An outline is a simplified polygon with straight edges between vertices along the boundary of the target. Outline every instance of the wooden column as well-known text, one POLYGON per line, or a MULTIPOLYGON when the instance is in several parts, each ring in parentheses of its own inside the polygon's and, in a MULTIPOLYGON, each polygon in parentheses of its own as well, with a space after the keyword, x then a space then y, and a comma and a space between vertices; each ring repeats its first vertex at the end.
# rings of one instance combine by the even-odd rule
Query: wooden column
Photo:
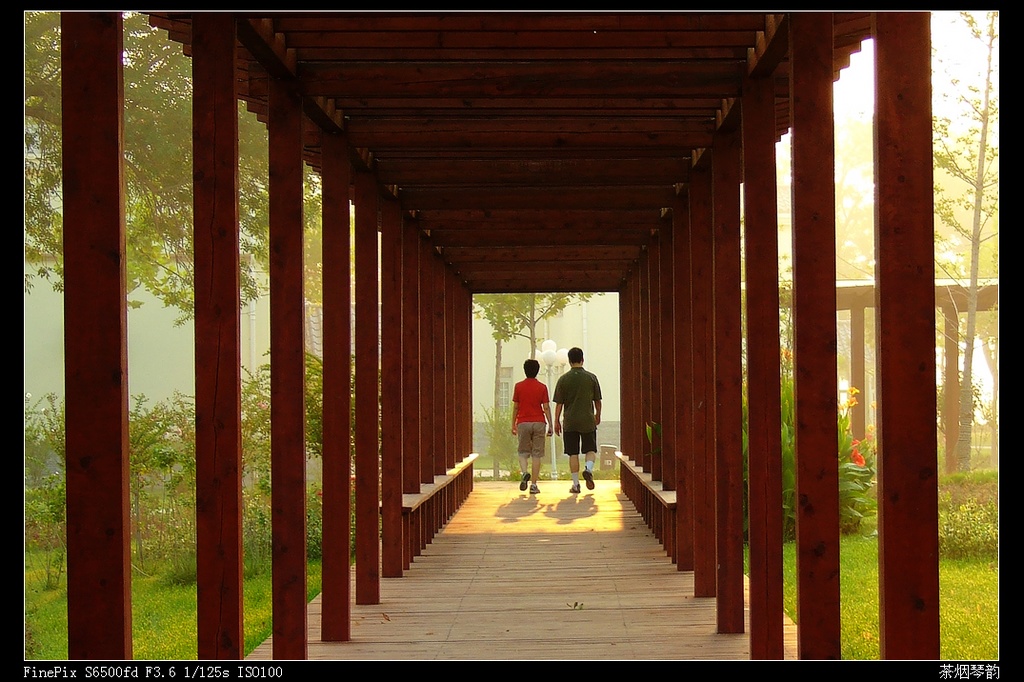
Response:
POLYGON ((68 650, 69 659, 132 659, 127 343, 124 198, 123 193, 123 27, 120 13, 61 13, 63 226, 64 272, 65 385, 68 650))
POLYGON ((402 348, 402 265, 401 218, 398 202, 389 198, 382 203, 381 212, 381 455, 382 577, 401 577, 403 570, 403 534, 402 505, 403 481, 402 348))
POLYGON ((420 418, 421 431, 420 438, 420 482, 425 483, 432 483, 434 479, 434 426, 435 420, 434 407, 434 386, 435 380, 433 364, 436 343, 433 328, 434 302, 434 273, 439 261, 437 254, 432 248, 428 240, 418 236, 420 247, 420 328, 421 332, 420 359, 420 399, 421 403, 420 418))
POLYGON ((455 350, 456 360, 454 381, 456 392, 454 409, 456 434, 455 435, 455 462, 461 462, 472 450, 472 432, 473 426, 472 413, 472 296, 462 282, 455 280, 454 287, 453 326, 454 337, 452 346, 455 350))
MULTIPOLYGON (((661 407, 659 420, 662 424, 661 453, 662 468, 661 477, 664 490, 676 490, 676 459, 678 455, 677 436, 678 421, 675 397, 676 370, 674 312, 676 302, 674 298, 674 232, 670 216, 661 230, 660 249, 661 261, 660 265, 661 303, 659 313, 661 360, 660 368, 661 380, 661 407)), ((675 541, 672 537, 673 559, 675 561, 675 541)))
POLYGON ((445 268, 439 257, 434 257, 432 269, 432 284, 429 289, 432 299, 432 333, 434 341, 431 360, 433 380, 433 397, 430 402, 432 414, 431 426, 433 458, 432 475, 443 475, 447 469, 446 459, 448 451, 448 442, 446 430, 447 419, 446 415, 448 391, 446 369, 447 354, 446 331, 445 287, 446 281, 445 268))
POLYGON ((307 652, 305 417, 305 369, 303 267, 303 117, 300 97, 290 83, 271 78, 269 85, 269 239, 271 394, 271 423, 273 639, 274 659, 305 659, 307 652))
POLYGON ((200 659, 241 659, 244 655, 242 584, 243 560, 242 546, 241 365, 238 193, 238 110, 235 73, 236 45, 234 16, 226 13, 198 13, 192 22, 194 215, 196 479, 196 503, 198 655, 200 659))
POLYGON ((445 470, 454 466, 456 459, 455 451, 457 438, 456 417, 457 396, 459 392, 455 334, 456 318, 455 290, 457 285, 453 272, 445 266, 445 318, 446 380, 444 384, 446 388, 445 411, 446 434, 445 443, 446 447, 445 470))
POLYGON ((650 379, 650 386, 647 399, 649 405, 647 416, 652 428, 652 442, 648 443, 650 454, 650 470, 653 480, 662 481, 663 453, 658 453, 662 440, 653 425, 663 423, 661 399, 663 362, 661 351, 662 332, 661 327, 661 274, 660 270, 662 245, 662 237, 659 231, 652 240, 647 259, 649 276, 648 293, 648 326, 650 330, 648 349, 648 363, 650 379))
POLYGON ((323 529, 322 548, 321 641, 348 641, 351 637, 351 406, 352 375, 351 284, 351 231, 350 198, 352 171, 342 136, 323 134, 321 175, 322 183, 323 260, 335 266, 323 268, 324 321, 323 326, 323 529))
POLYGON ((838 461, 837 454, 837 395, 835 261, 835 210, 833 113, 832 109, 833 65, 832 15, 828 13, 795 13, 790 15, 793 227, 794 313, 797 520, 798 648, 801 659, 833 659, 840 658, 838 461))
POLYGON ((367 172, 357 172, 354 177, 355 223, 355 403, 356 543, 356 604, 376 604, 380 603, 379 480, 380 468, 379 429, 378 282, 378 191, 373 176, 367 172))
POLYGON ((880 13, 875 14, 876 58, 876 293, 879 400, 878 427, 879 572, 881 657, 885 659, 938 659, 940 653, 938 550, 936 398, 934 360, 935 320, 933 216, 933 165, 931 131, 930 15, 926 13, 880 13))
POLYGON ((636 349, 638 361, 639 381, 640 391, 638 403, 640 420, 638 425, 642 435, 642 454, 636 460, 644 472, 651 473, 651 444, 645 436, 646 427, 651 418, 651 379, 650 306, 650 249, 642 252, 639 262, 638 283, 638 324, 636 349))
POLYGON ((714 353, 712 334, 711 282, 713 274, 711 155, 705 152, 698 166, 692 168, 690 182, 691 262, 693 373, 693 453, 691 478, 693 482, 694 564, 694 597, 714 597, 716 592, 715 492, 714 427, 714 413, 713 392, 710 385, 713 381, 714 353))
MULTIPOLYGON (((734 120, 728 128, 724 127, 716 133, 713 175, 714 266, 715 422, 717 561, 718 633, 744 632, 743 537, 743 509, 742 394, 743 390, 740 238, 740 212, 739 191, 742 178, 741 135, 734 120)), ((734 108, 729 118, 734 119, 738 113, 734 108)))
POLYGON ((404 493, 420 493, 421 432, 420 357, 421 352, 420 335, 420 245, 419 230, 407 218, 402 228, 402 315, 403 345, 402 362, 403 473, 402 484, 404 493))
POLYGON ((677 196, 672 208, 674 277, 673 282, 674 299, 675 409, 677 426, 675 432, 676 493, 677 497, 676 525, 677 569, 681 571, 692 571, 694 567, 693 472, 694 397, 693 382, 693 351, 691 305, 690 223, 688 195, 677 196))
POLYGON ((779 300, 777 183, 776 178, 774 94, 772 78, 751 79, 745 84, 743 97, 744 227, 748 374, 748 486, 750 618, 751 659, 783 659, 783 629, 782 516, 779 300))
POLYGON ((633 408, 637 399, 636 385, 637 375, 635 368, 635 304, 636 278, 634 271, 619 293, 619 309, 620 325, 619 330, 621 355, 620 382, 620 436, 619 449, 635 461, 640 454, 637 422, 638 418, 634 413, 633 408))

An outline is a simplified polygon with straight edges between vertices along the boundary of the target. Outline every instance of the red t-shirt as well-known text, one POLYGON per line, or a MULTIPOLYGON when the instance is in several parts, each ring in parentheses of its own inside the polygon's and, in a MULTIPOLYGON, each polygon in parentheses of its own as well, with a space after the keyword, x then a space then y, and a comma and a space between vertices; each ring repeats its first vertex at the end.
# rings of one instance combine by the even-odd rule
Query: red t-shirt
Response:
POLYGON ((547 386, 535 378, 527 378, 515 384, 512 400, 519 404, 516 420, 517 424, 527 422, 547 422, 541 405, 549 403, 548 390, 547 386))

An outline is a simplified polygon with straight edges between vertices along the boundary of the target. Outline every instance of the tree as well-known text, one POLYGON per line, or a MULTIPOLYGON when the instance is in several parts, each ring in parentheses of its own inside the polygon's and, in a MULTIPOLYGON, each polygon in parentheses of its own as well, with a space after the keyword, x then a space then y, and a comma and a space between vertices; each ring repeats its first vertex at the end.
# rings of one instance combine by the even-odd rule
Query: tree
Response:
MULTIPOLYGON (((193 244, 191 60, 182 54, 180 45, 149 25, 144 14, 124 14, 125 169, 128 291, 147 290, 163 303, 180 311, 176 324, 183 324, 193 317, 193 244)), ((32 12, 24 14, 25 32, 25 259, 35 270, 25 276, 24 289, 29 293, 38 279, 48 281, 56 291, 63 291, 63 235, 61 169, 61 129, 60 12, 32 12)), ((263 292, 260 277, 268 261, 268 159, 266 126, 239 103, 239 207, 241 263, 240 278, 243 302, 257 299, 263 292)), ((307 182, 307 206, 319 205, 317 186, 307 182)), ((316 233, 318 212, 306 211, 311 227, 316 233)), ((142 303, 129 301, 134 308, 142 303)))
POLYGON ((959 428, 956 449, 956 469, 962 471, 970 470, 971 440, 975 410, 973 363, 975 341, 978 335, 978 294, 984 248, 998 249, 998 95, 997 90, 998 12, 983 13, 961 12, 960 16, 985 61, 978 77, 965 81, 951 77, 952 93, 946 96, 958 105, 959 117, 936 116, 934 122, 934 164, 936 169, 935 210, 942 224, 950 229, 950 236, 939 239, 937 267, 949 277, 967 281, 966 325, 961 346, 964 352, 959 404, 959 428), (963 262, 961 246, 965 242, 969 251, 967 262, 963 262))

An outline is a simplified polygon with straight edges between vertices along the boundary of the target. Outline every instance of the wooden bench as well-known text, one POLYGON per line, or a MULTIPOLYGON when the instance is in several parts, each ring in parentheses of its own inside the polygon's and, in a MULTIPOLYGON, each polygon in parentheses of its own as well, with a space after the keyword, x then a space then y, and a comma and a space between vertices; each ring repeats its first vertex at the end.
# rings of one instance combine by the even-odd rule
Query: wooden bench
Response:
POLYGON ((402 518, 404 543, 403 558, 404 569, 408 569, 414 557, 418 556, 466 499, 473 488, 473 464, 479 453, 472 453, 441 475, 435 475, 433 483, 421 483, 420 493, 407 493, 402 496, 402 518))
POLYGON ((662 482, 652 480, 651 474, 645 472, 624 453, 617 450, 615 454, 620 462, 620 484, 624 494, 634 505, 656 537, 663 546, 674 563, 677 559, 676 550, 676 490, 664 490, 662 482))

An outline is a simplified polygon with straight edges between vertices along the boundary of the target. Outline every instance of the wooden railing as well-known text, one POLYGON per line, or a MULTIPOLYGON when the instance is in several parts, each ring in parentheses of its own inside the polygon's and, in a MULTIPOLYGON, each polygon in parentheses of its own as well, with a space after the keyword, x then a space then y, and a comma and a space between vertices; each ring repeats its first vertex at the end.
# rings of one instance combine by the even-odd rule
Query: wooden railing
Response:
POLYGON ((405 569, 409 568, 413 558, 421 553, 464 501, 473 489, 473 464, 479 453, 472 453, 442 475, 435 476, 433 483, 421 484, 421 492, 402 494, 402 512, 403 536, 406 540, 403 552, 403 564, 405 569))
POLYGON ((673 490, 665 491, 661 481, 653 481, 650 473, 645 472, 626 455, 617 450, 615 454, 620 461, 620 484, 623 492, 634 505, 670 557, 675 561, 676 515, 676 492, 673 490))

